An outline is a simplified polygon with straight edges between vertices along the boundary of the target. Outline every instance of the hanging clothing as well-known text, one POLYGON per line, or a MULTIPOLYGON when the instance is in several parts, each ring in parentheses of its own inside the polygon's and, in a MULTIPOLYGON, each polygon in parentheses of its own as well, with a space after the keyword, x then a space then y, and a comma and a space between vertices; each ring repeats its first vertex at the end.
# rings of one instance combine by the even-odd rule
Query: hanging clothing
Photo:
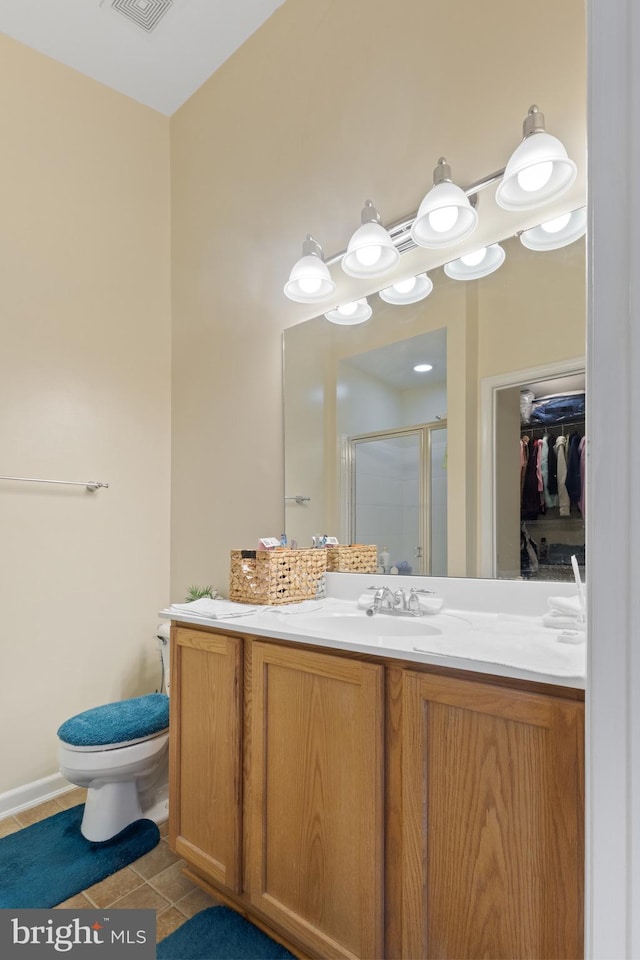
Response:
POLYGON ((547 487, 549 496, 554 499, 553 506, 558 506, 558 491, 557 468, 557 457, 553 438, 549 438, 548 449, 548 476, 547 487))
POLYGON ((529 437, 526 435, 520 439, 520 491, 521 499, 523 490, 527 464, 528 463, 529 447, 529 437))
POLYGON ((521 502, 521 520, 531 520, 536 519, 539 515, 541 506, 539 487, 538 460, 538 448, 536 444, 540 441, 529 442, 528 449, 528 458, 525 471, 521 502))
MULTIPOLYGON (((550 492, 549 487, 549 459, 551 450, 553 450, 553 444, 549 442, 549 438, 546 434, 542 439, 541 450, 541 469, 543 485, 543 496, 546 509, 552 508, 558 505, 557 493, 555 495, 550 492)), ((557 469, 556 464, 555 451, 553 451, 553 458, 554 472, 556 473, 555 486, 557 491, 557 469)))
POLYGON ((566 451, 567 440, 567 436, 558 436, 555 443, 555 449, 557 460, 557 473, 559 508, 559 512, 560 516, 570 516, 570 497, 565 484, 567 473, 567 449, 566 451))
POLYGON ((534 441, 536 452, 536 473, 538 484, 539 504, 540 512, 544 514, 546 511, 546 507, 544 495, 544 483, 542 473, 542 438, 534 441))
POLYGON ((586 465, 586 436, 583 436, 580 441, 579 447, 580 463, 580 474, 581 486, 580 497, 578 505, 583 519, 585 516, 585 487, 586 465))
POLYGON ((580 499, 581 493, 580 458, 580 436, 576 431, 570 434, 567 443, 567 472, 565 484, 571 503, 577 505, 580 499))

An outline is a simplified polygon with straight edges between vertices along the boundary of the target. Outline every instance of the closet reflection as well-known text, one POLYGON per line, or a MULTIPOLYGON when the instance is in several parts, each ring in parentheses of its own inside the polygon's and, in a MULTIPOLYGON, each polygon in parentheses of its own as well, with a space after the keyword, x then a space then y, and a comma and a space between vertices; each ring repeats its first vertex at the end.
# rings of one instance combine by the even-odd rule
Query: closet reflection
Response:
POLYGON ((586 411, 584 373, 571 376, 531 382, 496 392, 496 501, 502 505, 496 516, 496 576, 502 578, 573 580, 572 559, 574 555, 585 579, 585 553, 586 411))

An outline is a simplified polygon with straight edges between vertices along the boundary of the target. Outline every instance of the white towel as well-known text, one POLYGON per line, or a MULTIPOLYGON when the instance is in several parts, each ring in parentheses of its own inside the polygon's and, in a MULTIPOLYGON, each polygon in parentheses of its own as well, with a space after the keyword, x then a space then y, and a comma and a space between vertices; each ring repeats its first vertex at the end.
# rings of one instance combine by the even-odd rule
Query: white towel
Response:
POLYGON ((542 618, 542 622, 545 627, 561 630, 567 628, 582 631, 586 631, 586 623, 579 596, 564 596, 548 597, 548 609, 542 618))
POLYGON ((218 599, 212 599, 204 597, 192 602, 171 604, 170 610, 174 612, 205 617, 212 619, 220 619, 244 616, 260 611, 259 607, 218 599))
POLYGON ((291 604, 281 605, 277 605, 261 608, 264 610, 285 615, 306 614, 316 612, 321 612, 325 609, 324 600, 303 600, 291 604))
POLYGON ((568 628, 573 630, 586 631, 586 622, 577 616, 571 616, 565 615, 559 612, 550 611, 542 617, 542 622, 544 626, 554 629, 561 630, 568 628))
POLYGON ((570 596, 568 597, 560 596, 548 598, 548 602, 549 612, 563 614, 569 616, 578 616, 582 613, 580 600, 578 596, 570 596))
MULTIPOLYGON (((423 594, 417 594, 420 610, 424 614, 436 614, 442 609, 444 602, 443 598, 435 595, 423 594)), ((359 608, 366 610, 373 605, 374 597, 374 592, 368 592, 359 596, 358 603, 359 608)))

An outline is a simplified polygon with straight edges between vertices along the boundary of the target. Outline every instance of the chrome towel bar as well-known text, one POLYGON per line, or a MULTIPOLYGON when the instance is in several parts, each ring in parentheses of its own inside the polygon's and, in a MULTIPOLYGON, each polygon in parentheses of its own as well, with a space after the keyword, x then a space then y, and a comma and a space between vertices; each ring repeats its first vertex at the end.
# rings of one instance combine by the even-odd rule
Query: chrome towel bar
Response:
POLYGON ((54 484, 75 485, 84 486, 89 491, 93 492, 98 489, 103 488, 108 488, 110 484, 97 481, 89 481, 85 482, 54 480, 31 478, 7 476, 0 476, 0 480, 24 482, 45 483, 54 484))

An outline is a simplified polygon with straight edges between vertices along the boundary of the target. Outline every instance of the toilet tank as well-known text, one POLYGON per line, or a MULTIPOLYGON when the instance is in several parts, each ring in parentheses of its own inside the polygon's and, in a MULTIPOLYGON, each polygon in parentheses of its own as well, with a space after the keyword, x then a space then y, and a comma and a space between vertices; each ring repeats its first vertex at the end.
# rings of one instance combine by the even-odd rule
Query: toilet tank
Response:
POLYGON ((170 691, 170 623, 166 622, 159 625, 156 634, 161 656, 162 668, 162 687, 161 691, 169 695, 170 691))

